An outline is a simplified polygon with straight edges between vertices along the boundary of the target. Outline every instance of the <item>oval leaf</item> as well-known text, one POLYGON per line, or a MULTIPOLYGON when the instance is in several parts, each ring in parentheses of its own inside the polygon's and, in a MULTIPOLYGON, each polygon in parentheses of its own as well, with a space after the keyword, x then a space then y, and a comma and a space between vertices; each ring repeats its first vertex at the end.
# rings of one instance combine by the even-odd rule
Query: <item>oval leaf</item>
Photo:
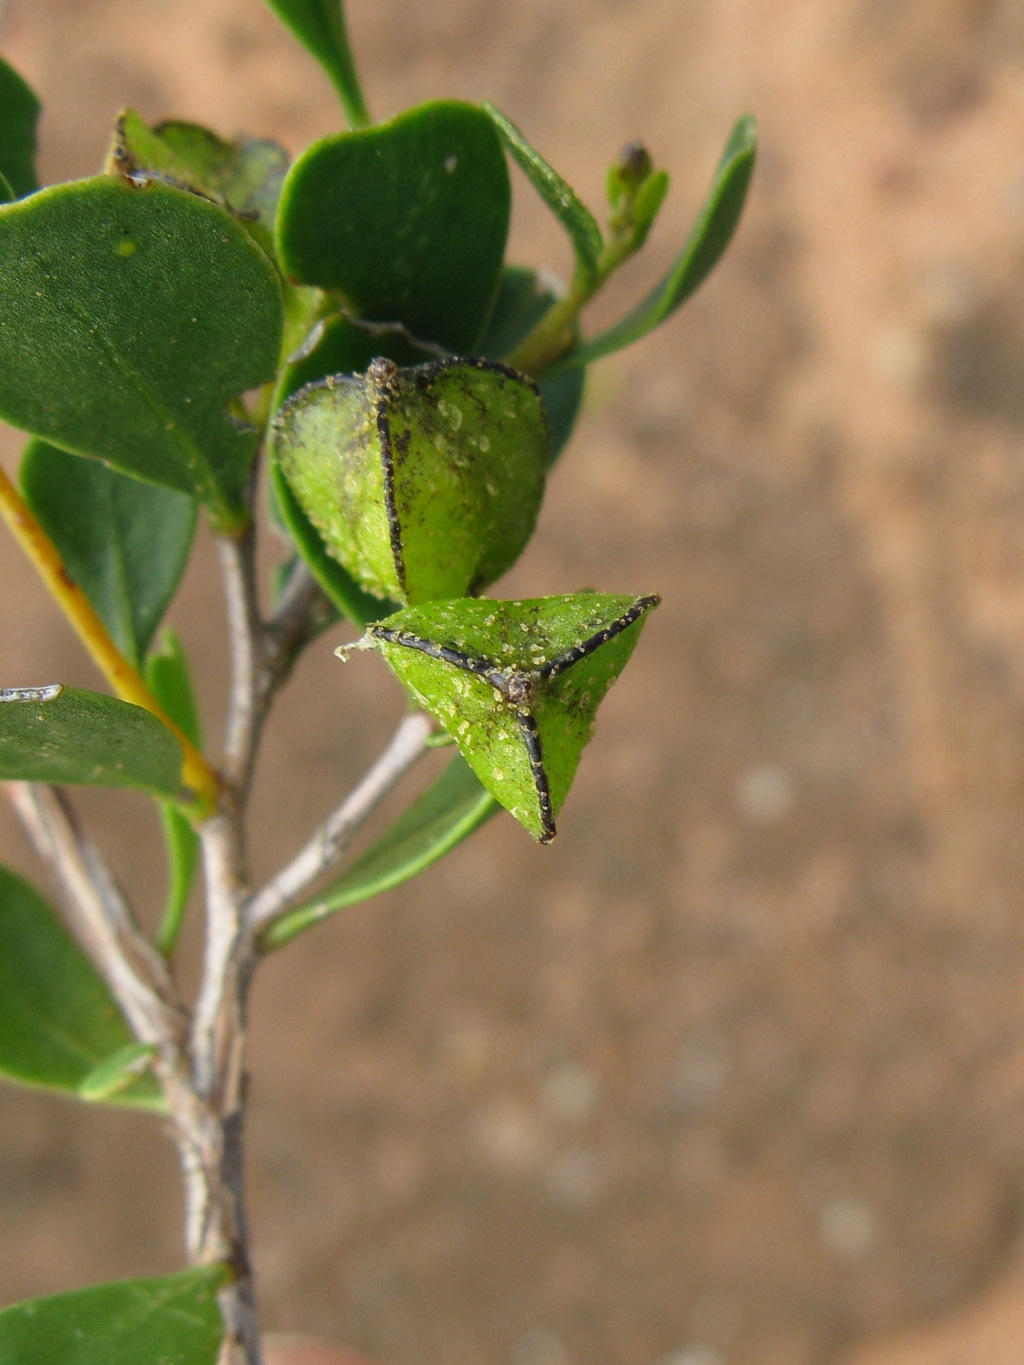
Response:
POLYGON ((429 790, 416 800, 352 867, 320 894, 284 915, 263 937, 263 946, 269 949, 279 947, 313 924, 342 908, 372 898, 411 879, 446 854, 498 812, 500 806, 484 788, 461 756, 456 756, 429 790))
POLYGON ((541 502, 550 443, 545 416, 534 382, 503 365, 483 360, 435 362, 405 370, 378 359, 364 376, 333 376, 302 389, 283 406, 272 427, 272 450, 301 507, 322 535, 330 551, 367 591, 411 603, 477 592, 514 564, 532 533, 541 502))
POLYGON ((753 170, 756 152, 756 123, 747 115, 735 125, 720 162, 707 200, 683 250, 666 276, 632 312, 609 329, 572 350, 552 367, 553 372, 581 366, 630 345, 661 324, 703 283, 726 249, 739 222, 753 170))
POLYGON ((310 147, 294 164, 282 192, 277 231, 278 254, 285 272, 294 281, 340 292, 357 313, 376 322, 401 323, 418 340, 434 343, 456 354, 475 354, 495 297, 508 230, 511 197, 508 170, 498 134, 490 119, 476 106, 454 101, 433 101, 371 128, 326 138, 310 147))
POLYGON ((602 234, 595 218, 564 179, 536 151, 512 122, 492 105, 485 103, 481 107, 494 122, 505 144, 544 201, 563 225, 573 244, 578 268, 584 280, 591 281, 596 277, 603 244, 602 234))
POLYGON ((274 377, 283 320, 280 288, 274 267, 237 222, 212 202, 156 182, 140 187, 107 176, 54 187, 0 209, 0 413, 10 423, 73 452, 99 457, 129 473, 199 497, 223 527, 240 521, 242 493, 259 435, 230 417, 228 406, 237 395, 274 377))
POLYGON ((222 1266, 199 1268, 160 1278, 121 1281, 20 1303, 0 1312, 0 1359, 7 1365, 150 1365, 216 1365, 224 1330, 216 1297, 227 1275, 222 1266))
POLYGON ((176 589, 187 561, 196 522, 196 503, 185 495, 125 475, 99 462, 68 453, 37 439, 26 445, 19 474, 25 499, 58 549, 68 571, 96 609, 122 653, 137 666, 146 653, 154 633, 176 589))
POLYGON ((17 198, 29 194, 37 188, 35 167, 36 129, 41 107, 39 99, 19 74, 0 58, 0 171, 17 198))
POLYGON ((181 796, 182 751, 178 740, 158 719, 140 707, 103 694, 76 688, 29 689, 29 694, 12 697, 10 689, 0 693, 0 779, 137 788, 154 795, 175 799, 181 796))
MULTIPOLYGON (((0 1074, 22 1084, 76 1093, 95 1070, 134 1044, 131 1033, 103 980, 63 927, 55 912, 35 888, 7 868, 0 867, 0 1074)), ((162 1111, 163 1099, 151 1076, 137 1076, 115 1094, 103 1097, 113 1103, 162 1111)))

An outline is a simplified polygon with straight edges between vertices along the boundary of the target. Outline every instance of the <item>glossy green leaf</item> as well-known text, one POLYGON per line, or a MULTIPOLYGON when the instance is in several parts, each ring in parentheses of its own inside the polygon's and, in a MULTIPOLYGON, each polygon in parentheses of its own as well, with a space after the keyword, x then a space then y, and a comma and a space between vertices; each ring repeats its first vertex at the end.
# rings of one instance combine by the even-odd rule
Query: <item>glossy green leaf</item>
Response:
POLYGON ((177 587, 187 561, 196 522, 196 503, 186 495, 127 476, 99 462, 66 452, 38 439, 26 445, 19 474, 26 501, 56 546, 69 572, 98 612, 121 651, 138 666, 177 587))
POLYGON ((485 103, 481 106, 494 122, 506 146, 547 205, 563 225, 572 242, 578 267, 584 280, 591 281, 597 275, 599 258, 603 247, 602 234, 595 218, 564 179, 540 155, 512 122, 492 105, 485 103))
POLYGON ((35 167, 36 131, 41 107, 39 99, 19 74, 0 58, 0 171, 17 198, 29 194, 37 188, 35 167))
POLYGON ((357 128, 366 125, 370 120, 359 84, 348 37, 342 0, 266 0, 282 21, 321 64, 337 90, 351 125, 357 128))
POLYGON ((359 627, 393 612, 394 604, 367 593, 329 551, 325 541, 304 512, 275 460, 271 465, 270 479, 277 510, 299 553, 322 590, 344 616, 359 627))
POLYGON ((229 213, 207 200, 152 180, 145 188, 105 176, 54 187, 0 209, 0 418, 68 450, 98 457, 128 473, 200 497, 217 523, 227 528, 245 517, 240 500, 260 435, 231 417, 228 406, 237 395, 274 377, 283 319, 277 271, 229 213))
MULTIPOLYGON (((501 360, 522 341, 556 301, 557 296, 541 276, 529 268, 509 265, 503 271, 497 299, 487 332, 481 344, 481 354, 501 360)), ((536 382, 546 410, 550 430, 552 462, 558 457, 570 437, 581 406, 585 384, 585 370, 580 367, 551 376, 543 375, 536 382)))
POLYGON ((277 225, 278 255, 286 275, 296 282, 339 292, 356 313, 375 322, 401 323, 416 339, 436 344, 458 354, 475 354, 496 294, 508 230, 511 197, 508 171, 499 136, 491 120, 478 107, 454 101, 435 101, 420 106, 372 128, 322 139, 296 160, 284 185, 277 225))
POLYGON ((647 613, 659 602, 657 596, 638 598, 582 593, 575 595, 509 602, 463 599, 431 602, 404 610, 368 628, 363 645, 378 648, 411 694, 450 734, 483 785, 539 842, 548 843, 555 836, 555 819, 567 795, 583 749, 591 735, 596 709, 632 653, 647 613))
POLYGON ((272 427, 271 448, 297 499, 335 557, 368 592, 412 603, 473 592, 493 581, 515 562, 531 535, 541 501, 549 455, 548 429, 536 386, 524 376, 494 362, 452 360, 401 370, 388 361, 375 361, 365 376, 333 376, 301 390, 282 407, 272 427))
POLYGON ((570 351, 552 370, 560 370, 585 365, 635 342, 666 320, 703 283, 726 249, 739 222, 753 170, 756 151, 756 124, 748 115, 735 125, 720 162, 707 200, 683 250, 665 277, 635 309, 611 328, 570 351))
POLYGON ((31 689, 6 689, 0 692, 0 780, 17 779, 42 782, 130 787, 172 799, 181 795, 182 749, 176 737, 147 710, 104 694, 55 686, 31 689))
MULTIPOLYGON (((91 963, 69 936, 52 908, 34 887, 7 868, 0 866, 0 1074, 11 1080, 31 1086, 78 1093, 84 1081, 100 1066, 133 1044, 132 1035, 108 989, 91 963)), ((163 1099, 151 1075, 137 1076, 115 1094, 99 1097, 120 1105, 162 1111, 163 1099)), ((0 1360, 8 1361, 0 1346, 0 1360)))
POLYGON ((229 143, 201 125, 168 120, 152 129, 132 110, 126 109, 118 116, 107 161, 107 171, 138 182, 152 176, 203 194, 241 216, 260 244, 270 251, 277 205, 289 161, 285 148, 270 140, 245 138, 229 143))
POLYGON ((216 1296, 227 1275, 222 1266, 207 1266, 164 1277, 121 1281, 24 1302, 0 1311, 0 1360, 5 1365, 216 1365, 224 1330, 216 1296))
POLYGON ((408 808, 360 859, 320 894, 283 916, 268 932, 262 942, 267 949, 279 947, 313 924, 342 908, 372 898, 411 879, 450 851, 494 815, 501 807, 483 787, 461 756, 457 756, 428 790, 408 808))
MULTIPOLYGON (((161 952, 170 955, 178 939, 199 858, 199 838, 187 817, 173 803, 161 803, 161 817, 168 863, 168 893, 157 939, 161 952)), ((174 631, 167 629, 159 646, 146 660, 146 679, 148 686, 169 716, 197 748, 202 748, 201 724, 187 661, 180 640, 174 631)))

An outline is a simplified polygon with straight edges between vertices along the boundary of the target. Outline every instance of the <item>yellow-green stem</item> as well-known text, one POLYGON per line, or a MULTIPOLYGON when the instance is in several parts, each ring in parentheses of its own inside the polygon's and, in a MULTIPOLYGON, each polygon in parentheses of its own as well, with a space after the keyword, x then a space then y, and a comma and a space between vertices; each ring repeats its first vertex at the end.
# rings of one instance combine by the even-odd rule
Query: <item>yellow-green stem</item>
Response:
POLYGON ((504 359, 506 364, 536 378, 562 356, 572 343, 574 326, 584 306, 592 299, 608 278, 636 249, 630 232, 614 232, 607 241, 592 274, 576 274, 565 296, 554 303, 533 329, 504 359))
POLYGON ((138 672, 118 649, 101 618, 68 572, 57 549, 4 471, 0 468, 0 514, 96 665, 118 697, 148 710, 174 733, 183 749, 182 783, 195 793, 199 807, 198 814, 208 814, 216 805, 220 791, 220 781, 212 767, 163 709, 138 672))
POLYGON ((582 308, 589 300, 597 286, 585 284, 577 277, 563 298, 555 302, 534 328, 504 359, 507 364, 523 373, 535 376, 539 374, 562 355, 572 342, 573 337, 572 328, 582 308))

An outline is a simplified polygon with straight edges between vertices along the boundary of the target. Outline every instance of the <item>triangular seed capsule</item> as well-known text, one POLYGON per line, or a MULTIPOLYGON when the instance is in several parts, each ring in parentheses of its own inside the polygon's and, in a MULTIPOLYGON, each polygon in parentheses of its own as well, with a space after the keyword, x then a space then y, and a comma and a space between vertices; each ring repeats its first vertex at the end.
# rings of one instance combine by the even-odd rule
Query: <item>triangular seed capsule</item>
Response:
POLYGON ((639 598, 583 593, 574 595, 510 602, 465 599, 434 602, 403 610, 370 627, 364 643, 379 648, 394 671, 419 702, 450 733, 483 785, 543 844, 555 836, 555 819, 569 791, 583 748, 591 736, 595 711, 631 654, 648 611, 659 603, 656 595, 639 598))
POLYGON ((542 402, 534 382, 503 365, 485 360, 445 360, 404 369, 378 358, 363 376, 332 376, 303 387, 284 404, 273 425, 272 451, 304 511, 322 535, 329 550, 368 591, 410 604, 477 593, 512 566, 532 534, 543 493, 551 443, 542 402))

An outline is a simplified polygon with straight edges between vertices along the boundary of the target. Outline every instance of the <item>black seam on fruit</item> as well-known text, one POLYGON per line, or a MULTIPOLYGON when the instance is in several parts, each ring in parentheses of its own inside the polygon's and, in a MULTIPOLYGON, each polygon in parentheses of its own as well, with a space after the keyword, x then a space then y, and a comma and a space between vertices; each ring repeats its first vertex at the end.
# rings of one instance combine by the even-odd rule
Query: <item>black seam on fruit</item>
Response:
POLYGON ((660 602, 660 596, 652 595, 639 599, 617 619, 587 640, 573 647, 562 655, 543 666, 539 671, 539 676, 545 680, 558 677, 568 669, 612 639, 633 624, 660 602))
POLYGON ((551 843, 556 834, 549 783, 543 759, 542 745, 536 720, 527 709, 517 709, 516 716, 522 738, 527 751, 538 800, 542 834, 540 841, 543 844, 551 843))
POLYGON ((387 411, 388 396, 385 392, 375 403, 375 416, 380 443, 384 504, 388 523, 390 545, 397 579, 403 593, 407 596, 406 570, 402 537, 395 496, 395 469, 387 411))

